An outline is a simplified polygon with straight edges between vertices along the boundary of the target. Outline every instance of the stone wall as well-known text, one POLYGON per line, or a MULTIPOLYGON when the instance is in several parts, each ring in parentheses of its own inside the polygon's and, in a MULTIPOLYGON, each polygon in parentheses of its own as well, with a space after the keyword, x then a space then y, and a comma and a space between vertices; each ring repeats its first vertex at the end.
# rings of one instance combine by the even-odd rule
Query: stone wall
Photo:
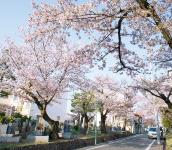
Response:
MULTIPOLYGON (((6 150, 73 150, 78 148, 82 148, 82 147, 94 145, 94 138, 89 138, 91 139, 77 139, 71 140, 60 142, 49 143, 47 144, 32 145, 19 147, 9 148, 3 149, 6 150)), ((109 136, 102 136, 97 138, 97 142, 99 143, 104 142, 111 140, 114 140, 118 138, 125 137, 131 135, 131 134, 126 133, 128 134, 116 134, 109 136)))

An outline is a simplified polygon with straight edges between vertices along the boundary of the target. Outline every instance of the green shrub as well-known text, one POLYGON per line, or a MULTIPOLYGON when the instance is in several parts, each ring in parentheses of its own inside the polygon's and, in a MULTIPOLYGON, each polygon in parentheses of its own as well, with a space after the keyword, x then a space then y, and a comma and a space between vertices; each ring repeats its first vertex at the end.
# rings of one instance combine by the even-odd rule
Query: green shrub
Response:
POLYGON ((167 150, 171 150, 172 146, 172 133, 169 132, 166 136, 166 146, 167 150))
POLYGON ((5 124, 9 123, 8 122, 8 117, 4 116, 0 116, 0 123, 5 124))
POLYGON ((171 119, 167 117, 163 117, 162 124, 163 122, 164 127, 168 128, 172 128, 172 120, 171 119))
POLYGON ((172 110, 170 109, 164 108, 162 111, 162 122, 165 128, 169 129, 172 128, 172 110))
POLYGON ((9 92, 5 91, 0 91, 0 97, 7 97, 11 94, 9 92))
POLYGON ((3 123, 4 116, 0 116, 0 123, 3 123))
POLYGON ((13 116, 11 116, 7 118, 8 123, 13 123, 15 119, 13 116))
POLYGON ((14 113, 12 116, 15 118, 22 118, 23 116, 19 113, 14 113))
POLYGON ((24 116, 19 113, 15 113, 11 116, 5 116, 5 113, 0 113, 0 123, 4 124, 13 123, 14 122, 16 118, 20 118, 21 122, 25 122, 26 120, 30 120, 31 118, 26 117, 28 116, 24 116))
POLYGON ((4 112, 0 112, 0 116, 5 116, 5 113, 4 112))

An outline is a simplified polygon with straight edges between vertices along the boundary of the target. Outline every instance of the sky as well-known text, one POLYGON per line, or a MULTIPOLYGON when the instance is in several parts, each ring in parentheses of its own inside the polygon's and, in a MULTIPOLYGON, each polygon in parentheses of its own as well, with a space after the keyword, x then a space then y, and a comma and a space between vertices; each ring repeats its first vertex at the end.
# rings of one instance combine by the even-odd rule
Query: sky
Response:
POLYGON ((6 1, 2 1, 0 7, 0 40, 2 44, 7 37, 11 37, 15 39, 17 41, 22 40, 18 37, 22 34, 19 33, 19 27, 20 27, 26 23, 28 16, 31 12, 32 8, 31 3, 29 0, 4 0, 6 1))
MULTIPOLYGON (((15 39, 18 43, 19 42, 23 39, 21 39, 21 34, 19 31, 20 28, 25 26, 27 22, 29 16, 32 12, 32 0, 3 0, 2 2, 1 0, 0 11, 0 43, 3 43, 4 41, 7 37, 11 37, 15 39)), ((48 2, 52 3, 56 1, 57 0, 35 0, 36 3, 40 3, 41 1, 48 2)))

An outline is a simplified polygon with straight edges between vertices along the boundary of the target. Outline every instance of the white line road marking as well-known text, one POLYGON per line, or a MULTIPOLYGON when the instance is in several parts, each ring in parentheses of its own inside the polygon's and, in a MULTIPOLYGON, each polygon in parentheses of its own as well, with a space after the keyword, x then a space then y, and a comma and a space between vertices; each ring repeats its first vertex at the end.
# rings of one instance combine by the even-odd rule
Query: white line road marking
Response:
POLYGON ((141 134, 137 135, 136 135, 124 138, 111 141, 108 142, 108 144, 111 144, 124 141, 130 139, 134 138, 141 135, 141 134))
POLYGON ((152 143, 148 144, 150 145, 144 150, 150 150, 150 149, 154 143, 156 141, 154 140, 153 139, 152 143))
POLYGON ((87 150, 91 150, 95 149, 106 146, 108 145, 102 145, 100 146, 99 146, 87 149, 87 150))
POLYGON ((141 134, 137 135, 136 135, 124 138, 111 141, 108 142, 108 144, 103 144, 105 145, 96 146, 91 148, 85 149, 87 150, 91 150, 96 149, 102 147, 108 146, 110 144, 116 143, 124 141, 128 139, 131 139, 141 135, 141 134))

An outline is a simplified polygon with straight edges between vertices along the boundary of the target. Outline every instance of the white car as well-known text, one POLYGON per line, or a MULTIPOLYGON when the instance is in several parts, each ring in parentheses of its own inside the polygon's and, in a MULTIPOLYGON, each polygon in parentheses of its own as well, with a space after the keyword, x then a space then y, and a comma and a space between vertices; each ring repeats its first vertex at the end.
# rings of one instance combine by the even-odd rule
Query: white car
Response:
POLYGON ((156 127, 150 127, 148 130, 148 138, 157 138, 157 134, 156 127))

